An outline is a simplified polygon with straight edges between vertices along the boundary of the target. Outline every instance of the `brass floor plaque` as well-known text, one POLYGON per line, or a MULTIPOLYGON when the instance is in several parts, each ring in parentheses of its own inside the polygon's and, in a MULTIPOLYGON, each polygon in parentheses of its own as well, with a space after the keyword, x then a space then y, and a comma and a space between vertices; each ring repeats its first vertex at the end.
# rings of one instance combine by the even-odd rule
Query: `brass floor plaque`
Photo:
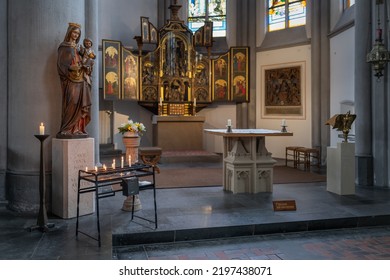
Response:
POLYGON ((296 204, 295 200, 280 200, 278 201, 273 201, 273 205, 274 211, 296 211, 296 204))

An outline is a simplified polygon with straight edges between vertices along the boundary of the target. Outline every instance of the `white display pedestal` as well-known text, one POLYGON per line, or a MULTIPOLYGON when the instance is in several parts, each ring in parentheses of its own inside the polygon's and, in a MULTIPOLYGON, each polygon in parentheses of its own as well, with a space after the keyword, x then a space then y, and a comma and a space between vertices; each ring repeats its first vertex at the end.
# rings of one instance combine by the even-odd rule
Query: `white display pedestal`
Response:
POLYGON ((355 194, 355 143, 343 143, 337 143, 337 147, 327 147, 327 191, 335 193, 341 195, 350 195, 355 194))
MULTIPOLYGON (((52 213, 62 218, 73 218, 77 216, 77 198, 78 176, 78 171, 87 167, 92 169, 94 166, 94 138, 68 139, 61 139, 53 138, 52 143, 52 213)), ((95 209, 95 199, 93 193, 88 193, 80 197, 80 215, 84 215, 94 213, 95 209)), ((86 182, 82 182, 81 188, 87 186, 86 182)))

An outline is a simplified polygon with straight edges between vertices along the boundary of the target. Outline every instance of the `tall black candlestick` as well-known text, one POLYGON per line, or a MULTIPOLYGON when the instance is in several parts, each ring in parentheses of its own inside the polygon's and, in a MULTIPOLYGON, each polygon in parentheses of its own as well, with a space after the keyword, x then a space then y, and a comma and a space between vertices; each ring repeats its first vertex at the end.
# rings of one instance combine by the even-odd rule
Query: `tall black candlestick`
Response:
POLYGON ((50 226, 49 227, 48 222, 46 204, 46 197, 45 199, 46 191, 45 169, 44 144, 43 146, 44 140, 50 136, 45 134, 43 135, 34 135, 40 142, 40 168, 39 183, 40 205, 39 212, 37 220, 37 226, 39 230, 43 231, 47 231, 50 226))

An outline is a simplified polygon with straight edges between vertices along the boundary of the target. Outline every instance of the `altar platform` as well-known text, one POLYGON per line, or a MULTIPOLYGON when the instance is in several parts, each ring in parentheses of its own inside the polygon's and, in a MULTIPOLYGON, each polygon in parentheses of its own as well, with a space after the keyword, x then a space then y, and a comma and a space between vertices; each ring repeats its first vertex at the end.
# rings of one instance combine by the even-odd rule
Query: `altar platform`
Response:
MULTIPOLYGON (((234 194, 224 191, 222 186, 189 188, 171 188, 157 189, 158 229, 154 229, 154 225, 136 218, 131 222, 131 213, 121 210, 124 198, 121 194, 100 201, 100 215, 102 239, 102 246, 98 248, 98 242, 85 236, 75 237, 76 219, 62 219, 49 214, 49 222, 55 225, 48 233, 42 233, 38 231, 31 232, 27 229, 36 223, 36 215, 22 216, 6 209, 5 204, 0 204, 0 225, 2 229, 0 245, 0 259, 112 259, 116 249, 133 244, 159 244, 179 242, 185 240, 205 240, 214 238, 259 236, 264 234, 298 232, 302 233, 320 230, 385 225, 390 225, 390 190, 386 188, 357 187, 354 195, 342 196, 326 191, 326 183, 275 184, 273 193, 244 194, 234 194), (274 211, 272 201, 286 199, 296 200, 297 211, 274 211)), ((140 193, 143 209, 136 214, 146 217, 153 217, 152 195, 150 189, 140 193)), ((92 234, 96 233, 96 214, 83 216, 80 225, 92 234)), ((221 163, 194 163, 185 164, 191 166, 214 166, 221 163)), ((174 168, 175 164, 162 164, 162 168, 174 168)))

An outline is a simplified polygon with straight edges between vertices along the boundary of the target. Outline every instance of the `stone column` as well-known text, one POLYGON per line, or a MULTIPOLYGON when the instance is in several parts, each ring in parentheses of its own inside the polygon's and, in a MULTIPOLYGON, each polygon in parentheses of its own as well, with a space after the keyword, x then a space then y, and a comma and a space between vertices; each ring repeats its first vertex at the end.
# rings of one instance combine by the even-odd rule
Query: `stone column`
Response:
POLYGON ((326 149, 330 141, 330 136, 329 127, 324 125, 330 114, 330 62, 329 51, 330 47, 328 35, 329 33, 329 19, 330 1, 312 1, 312 27, 311 31, 312 37, 312 115, 312 146, 321 148, 322 162, 326 161, 326 149))
POLYGON ((7 81, 8 80, 7 75, 8 75, 7 70, 7 19, 7 0, 0 0, 0 61, 2 62, 0 65, 0 84, 2 85, 0 88, 0 201, 4 201, 6 198, 6 187, 5 183, 7 164, 7 94, 8 90, 7 81))
POLYGON ((371 4, 374 2, 363 0, 357 0, 355 4, 355 111, 357 115, 355 123, 355 135, 356 141, 355 145, 356 161, 356 183, 359 185, 369 186, 373 184, 373 169, 372 146, 372 120, 371 81, 373 75, 370 64, 366 62, 367 46, 364 42, 371 42, 372 29, 369 23, 373 22, 370 15, 371 11, 371 4))
POLYGON ((320 65, 321 69, 321 77, 320 82, 321 86, 320 97, 321 107, 320 122, 319 124, 321 131, 320 143, 321 155, 325 155, 326 159, 326 153, 327 147, 330 143, 330 134, 329 127, 323 124, 329 119, 330 111, 330 42, 328 36, 329 32, 330 20, 330 1, 319 1, 321 4, 321 61, 320 65))
POLYGON ((99 46, 98 37, 98 5, 97 0, 86 0, 85 7, 85 37, 89 37, 93 43, 93 49, 95 53, 98 57, 94 61, 94 69, 92 73, 92 98, 91 117, 91 121, 87 127, 90 137, 95 139, 94 143, 95 147, 94 146, 95 156, 94 154, 95 165, 100 165, 100 157, 99 116, 99 67, 99 63, 102 59, 99 57, 98 44, 99 46))
POLYGON ((236 28, 237 32, 237 46, 249 46, 249 53, 250 57, 249 68, 249 83, 247 87, 249 92, 250 102, 237 104, 237 110, 236 115, 237 123, 237 127, 242 128, 252 128, 256 127, 256 56, 256 36, 253 36, 254 28, 256 25, 256 0, 243 0, 241 1, 237 1, 237 17, 238 19, 236 28))
POLYGON ((320 37, 320 28, 321 24, 319 15, 321 14, 320 5, 319 1, 313 1, 311 5, 312 20, 311 22, 312 26, 311 31, 312 36, 311 39, 311 57, 312 63, 311 72, 312 80, 311 97, 312 101, 311 105, 312 123, 312 145, 320 147, 321 145, 321 131, 320 120, 321 104, 320 100, 321 92, 321 85, 320 80, 321 74, 320 67, 312 67, 320 65, 321 42, 320 37))
MULTIPOLYGON (((59 131, 61 120, 62 92, 56 64, 57 60, 57 50, 59 45, 63 40, 70 21, 84 24, 84 1, 74 0, 63 1, 31 0, 19 0, 17 1, 7 1, 8 7, 8 32, 14 36, 9 36, 8 45, 9 49, 8 66, 8 131, 7 139, 8 145, 7 171, 7 196, 9 208, 19 212, 37 212, 39 207, 39 178, 40 142, 33 136, 38 133, 39 123, 44 122, 47 134, 54 135, 59 131)), ((46 167, 51 167, 51 138, 45 140, 46 160, 46 167)), ((51 171, 46 168, 47 181, 47 199, 49 207, 51 194, 51 171)))

